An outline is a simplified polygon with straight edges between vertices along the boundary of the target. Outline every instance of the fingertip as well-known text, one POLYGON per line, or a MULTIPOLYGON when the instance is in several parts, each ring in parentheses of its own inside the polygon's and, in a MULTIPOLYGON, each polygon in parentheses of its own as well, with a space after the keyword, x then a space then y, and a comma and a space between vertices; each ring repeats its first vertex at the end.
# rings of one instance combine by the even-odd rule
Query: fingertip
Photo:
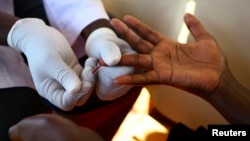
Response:
POLYGON ((133 18, 134 17, 130 15, 126 15, 122 18, 125 20, 129 20, 133 18))
POLYGON ((184 20, 188 28, 190 28, 191 27, 194 16, 192 14, 188 13, 187 12, 184 16, 184 20))
POLYGON ((79 91, 81 87, 81 83, 80 79, 75 80, 78 82, 74 83, 70 83, 73 85, 69 85, 68 90, 72 93, 78 92, 79 91))
POLYGON ((136 22, 138 22, 138 20, 134 17, 130 15, 126 15, 123 17, 124 21, 125 21, 130 24, 136 22))
POLYGON ((81 88, 81 83, 80 79, 77 78, 76 80, 71 80, 71 83, 68 83, 68 86, 65 86, 66 90, 71 94, 74 94, 78 92, 81 88))
POLYGON ((86 93, 86 91, 88 91, 93 88, 94 85, 93 82, 89 81, 84 81, 82 85, 81 92, 82 93, 86 93))
POLYGON ((14 130, 15 130, 15 125, 14 125, 10 127, 8 131, 9 135, 12 135, 14 130))
POLYGON ((118 64, 121 58, 121 52, 118 46, 114 43, 109 42, 102 45, 106 47, 103 47, 108 50, 103 50, 101 56, 103 62, 101 63, 104 64, 105 64, 109 66, 113 66, 117 64, 117 62, 118 64), (112 52, 109 51, 112 50, 112 52))
POLYGON ((96 72, 95 74, 95 68, 93 68, 88 66, 86 67, 85 68, 83 72, 82 73, 82 77, 81 75, 83 83, 84 81, 88 81, 94 84, 96 80, 96 74, 95 76, 96 72))
POLYGON ((193 15, 189 13, 187 13, 186 15, 185 13, 184 20, 186 25, 189 30, 196 41, 201 40, 206 38, 210 38, 210 35, 209 34, 198 18, 197 18, 193 15))
POLYGON ((84 67, 88 67, 95 68, 97 65, 98 59, 94 57, 89 57, 85 62, 84 67))
POLYGON ((98 62, 100 66, 107 66, 107 64, 101 59, 99 59, 98 62))
POLYGON ((17 125, 14 125, 10 127, 8 131, 8 132, 10 139, 16 141, 14 140, 18 140, 17 137, 18 139, 18 134, 20 134, 16 131, 19 131, 17 129, 17 125))
POLYGON ((126 15, 122 18, 126 21, 128 18, 129 20, 130 15, 126 15))
POLYGON ((114 80, 113 80, 116 85, 126 85, 126 82, 128 82, 127 76, 125 75, 121 76, 116 77, 114 80))
POLYGON ((119 24, 120 20, 116 18, 114 18, 110 20, 110 24, 115 27, 117 24, 118 22, 119 24))
POLYGON ((114 84, 120 85, 119 84, 119 79, 117 78, 114 79, 114 84))
POLYGON ((185 13, 184 18, 188 18, 193 17, 193 14, 189 13, 185 13))
POLYGON ((120 60, 121 59, 115 56, 115 57, 113 57, 113 59, 111 60, 111 59, 107 59, 105 60, 106 62, 103 63, 107 64, 107 66, 114 66, 119 63, 120 60), (116 58, 115 57, 116 57, 116 58))

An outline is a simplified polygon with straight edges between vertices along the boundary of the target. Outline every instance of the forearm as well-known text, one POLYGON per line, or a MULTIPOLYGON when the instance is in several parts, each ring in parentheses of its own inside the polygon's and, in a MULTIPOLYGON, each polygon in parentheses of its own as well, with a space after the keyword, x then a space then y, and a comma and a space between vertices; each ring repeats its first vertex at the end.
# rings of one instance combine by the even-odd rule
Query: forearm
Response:
POLYGON ((222 82, 217 89, 208 99, 208 100, 225 118, 229 122, 233 124, 235 123, 240 124, 250 123, 250 91, 240 84, 237 80, 232 74, 231 72, 227 72, 222 78, 222 82))
POLYGON ((9 32, 11 28, 18 19, 17 17, 11 16, 7 14, 0 12, 0 44, 3 45, 7 45, 7 37, 9 32))

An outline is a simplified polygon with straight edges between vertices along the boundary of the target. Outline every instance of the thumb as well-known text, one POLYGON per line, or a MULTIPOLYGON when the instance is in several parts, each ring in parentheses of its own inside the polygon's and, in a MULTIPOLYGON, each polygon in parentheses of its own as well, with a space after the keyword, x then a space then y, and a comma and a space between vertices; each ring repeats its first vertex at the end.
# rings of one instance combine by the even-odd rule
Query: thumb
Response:
POLYGON ((111 42, 105 42, 101 45, 104 46, 99 49, 101 49, 100 52, 101 58, 107 65, 111 66, 115 65, 120 61, 121 57, 121 53, 120 49, 115 43, 110 41, 111 42))
POLYGON ((79 77, 76 72, 71 69, 70 67, 65 64, 62 64, 58 65, 57 69, 55 69, 54 73, 56 73, 51 75, 57 77, 55 78, 64 88, 68 93, 72 94, 76 93, 80 90, 81 86, 81 81, 79 77))
POLYGON ((188 14, 185 15, 184 18, 185 23, 187 27, 196 41, 206 39, 211 37, 209 33, 207 31, 203 26, 199 20, 194 16, 188 13, 188 14))

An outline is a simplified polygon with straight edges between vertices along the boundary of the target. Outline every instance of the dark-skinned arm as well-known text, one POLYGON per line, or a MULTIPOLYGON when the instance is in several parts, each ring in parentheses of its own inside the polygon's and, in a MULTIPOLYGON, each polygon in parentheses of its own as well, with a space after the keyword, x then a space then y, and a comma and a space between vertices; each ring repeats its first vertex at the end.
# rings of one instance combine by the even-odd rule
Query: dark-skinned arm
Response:
POLYGON ((235 124, 243 123, 244 124, 250 124, 250 91, 239 82, 233 75, 230 71, 230 69, 227 69, 222 76, 219 84, 217 88, 206 100, 216 108, 230 123, 235 124))
POLYGON ((3 45, 7 45, 7 37, 9 32, 11 28, 18 19, 18 18, 4 13, 0 12, 0 44, 3 45))

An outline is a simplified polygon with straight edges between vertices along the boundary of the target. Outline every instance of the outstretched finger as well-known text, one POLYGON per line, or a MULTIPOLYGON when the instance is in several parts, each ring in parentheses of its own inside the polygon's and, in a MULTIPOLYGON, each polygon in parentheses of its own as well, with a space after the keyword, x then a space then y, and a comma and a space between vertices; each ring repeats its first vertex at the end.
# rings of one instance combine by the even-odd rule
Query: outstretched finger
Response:
POLYGON ((150 61, 152 61, 149 55, 137 54, 126 54, 128 55, 123 55, 121 58, 119 63, 118 64, 118 65, 125 66, 134 66, 134 67, 146 70, 151 70, 152 68, 152 64, 151 66, 152 62, 150 61))
POLYGON ((186 14, 184 17, 184 22, 185 20, 186 25, 196 41, 206 39, 211 38, 210 34, 207 31, 198 19, 194 16, 190 14, 186 14))
POLYGON ((142 53, 146 54, 151 52, 153 48, 153 44, 145 40, 144 40, 132 30, 126 25, 121 21, 118 19, 115 18, 111 20, 110 23, 118 33, 119 34, 130 44, 133 49, 140 53, 142 53))
POLYGON ((149 72, 138 74, 126 75, 120 76, 118 77, 114 80, 115 84, 122 85, 144 85, 159 84, 160 82, 157 74, 153 71, 149 71, 149 72))
POLYGON ((144 39, 155 45, 159 43, 164 37, 163 35, 162 35, 158 32, 154 30, 147 25, 143 23, 143 22, 136 18, 132 16, 128 15, 124 16, 124 18, 125 22, 129 24, 136 32, 137 33, 144 39))

